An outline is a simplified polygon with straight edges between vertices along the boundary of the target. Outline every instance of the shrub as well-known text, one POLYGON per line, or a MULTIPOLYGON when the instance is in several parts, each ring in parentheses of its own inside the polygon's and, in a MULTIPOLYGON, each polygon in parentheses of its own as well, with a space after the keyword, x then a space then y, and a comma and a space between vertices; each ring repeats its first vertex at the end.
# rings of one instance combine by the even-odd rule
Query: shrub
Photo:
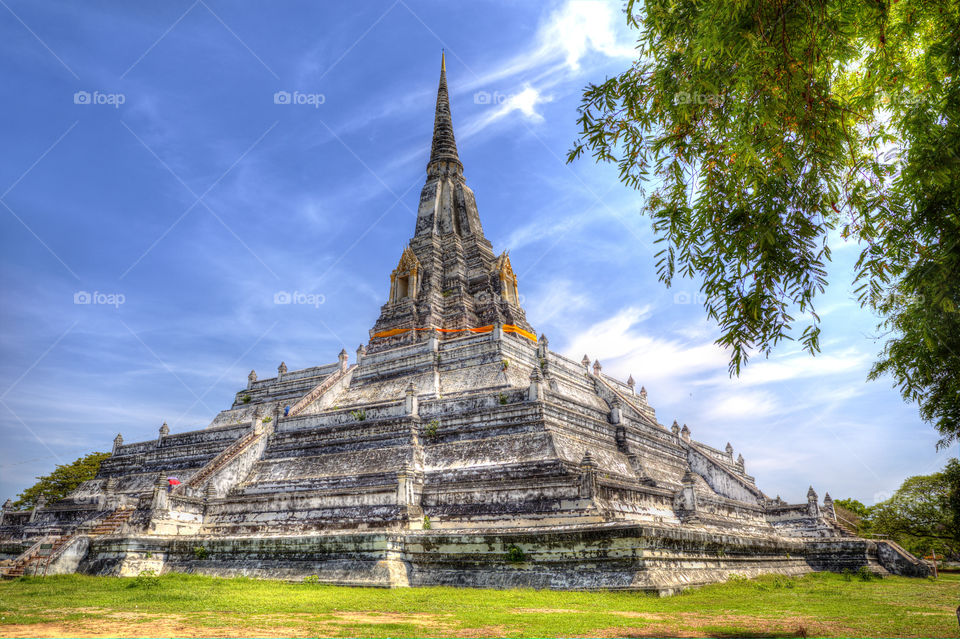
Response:
POLYGON ((366 418, 366 414, 364 408, 359 410, 355 410, 350 412, 354 419, 358 421, 364 421, 366 418))
POLYGON ((273 418, 269 416, 262 418, 262 423, 265 424, 270 423, 273 419, 273 418))
POLYGON ((253 398, 249 395, 244 395, 241 399, 242 403, 247 404, 251 402, 253 398))
POLYGON ((498 397, 499 401, 500 404, 503 405, 507 404, 507 398, 505 394, 501 392, 498 397))
POLYGON ((873 572, 865 566, 861 566, 856 573, 857 578, 861 581, 867 582, 872 580, 881 576, 873 572))
POLYGON ((434 438, 437 434, 440 423, 437 419, 433 419, 425 426, 424 431, 424 435, 429 438, 434 438))
POLYGON ((508 359, 502 359, 501 364, 502 370, 505 371, 508 369, 510 363, 508 359))
POLYGON ((314 585, 318 585, 320 582, 319 576, 315 574, 314 575, 310 575, 303 578, 302 583, 307 584, 314 585))
POLYGON ((147 569, 141 571, 132 581, 128 587, 145 588, 151 588, 159 585, 159 577, 155 571, 151 569, 147 569))
POLYGON ((520 563, 526 560, 525 554, 520 548, 515 545, 511 545, 507 550, 506 556, 508 561, 512 563, 520 563))
POLYGON ((206 559, 209 555, 209 551, 205 547, 201 546, 194 546, 193 551, 194 557, 199 560, 206 559))
POLYGON ((427 530, 431 529, 431 522, 429 516, 425 515, 423 519, 423 530, 427 530))

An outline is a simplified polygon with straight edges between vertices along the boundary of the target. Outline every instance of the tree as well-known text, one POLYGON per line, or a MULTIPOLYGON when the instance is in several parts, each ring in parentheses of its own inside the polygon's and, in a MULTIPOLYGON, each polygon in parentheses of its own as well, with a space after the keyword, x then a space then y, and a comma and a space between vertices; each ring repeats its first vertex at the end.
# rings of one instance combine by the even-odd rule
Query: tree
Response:
POLYGON ((915 554, 925 554, 935 550, 939 555, 956 556, 960 553, 960 512, 957 508, 960 494, 960 462, 952 458, 943 471, 930 475, 907 478, 890 499, 879 503, 869 509, 869 518, 873 532, 879 536, 891 538, 915 554))
POLYGON ((18 500, 13 503, 13 507, 17 509, 26 510, 33 508, 41 496, 45 496, 48 503, 61 500, 85 481, 93 479, 96 475, 103 460, 110 457, 110 453, 91 453, 69 464, 57 465, 53 472, 46 476, 36 477, 39 481, 18 495, 18 500))
POLYGON ((855 499, 849 498, 847 499, 839 499, 834 501, 834 505, 846 509, 858 517, 863 518, 868 517, 868 508, 862 503, 855 499))
POLYGON ((737 375, 753 354, 769 355, 782 340, 798 339, 812 355, 819 351, 819 319, 814 305, 828 284, 826 268, 837 235, 858 242, 861 250, 853 278, 860 303, 878 313, 884 346, 870 378, 890 374, 905 400, 917 402, 921 416, 942 433, 938 446, 948 446, 960 432, 960 256, 960 4, 919 0, 743 0, 627 0, 627 21, 638 33, 638 59, 623 73, 586 88, 580 110, 581 132, 567 158, 571 162, 588 150, 596 160, 618 164, 620 181, 639 190, 659 244, 657 275, 669 287, 676 276, 700 279, 705 312, 722 329, 718 344, 730 350, 730 375, 737 375))

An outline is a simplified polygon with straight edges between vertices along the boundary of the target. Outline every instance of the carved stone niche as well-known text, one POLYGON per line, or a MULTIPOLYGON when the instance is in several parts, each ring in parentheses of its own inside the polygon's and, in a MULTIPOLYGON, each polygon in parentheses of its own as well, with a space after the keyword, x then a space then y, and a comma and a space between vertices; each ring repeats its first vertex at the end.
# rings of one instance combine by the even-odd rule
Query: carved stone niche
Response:
POLYGON ((390 302, 396 303, 406 299, 416 299, 419 289, 421 274, 421 266, 412 250, 408 246, 404 250, 397 267, 391 274, 391 281, 390 302))

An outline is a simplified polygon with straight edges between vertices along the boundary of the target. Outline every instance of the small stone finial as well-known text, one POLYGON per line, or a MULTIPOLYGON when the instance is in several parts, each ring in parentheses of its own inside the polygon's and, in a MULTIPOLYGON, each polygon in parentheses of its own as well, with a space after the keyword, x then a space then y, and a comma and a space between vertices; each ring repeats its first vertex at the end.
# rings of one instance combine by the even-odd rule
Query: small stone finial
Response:
POLYGON ((732 458, 734 450, 731 444, 728 442, 726 445, 725 450, 728 456, 732 458))
POLYGON ((671 431, 675 434, 679 434, 680 432, 680 428, 679 423, 675 420, 674 420, 671 427, 671 431))
POLYGON ((541 334, 538 343, 543 345, 546 346, 549 344, 548 340, 545 334, 541 334))
POLYGON ((159 430, 160 435, 167 435, 169 432, 169 428, 168 424, 164 421, 159 430))
POLYGON ((829 493, 825 493, 825 496, 823 502, 823 508, 826 513, 831 519, 836 520, 837 518, 832 498, 830 497, 829 493))
POLYGON ((818 500, 818 496, 811 485, 808 490, 807 496, 808 502, 815 502, 818 500))
POLYGON ((628 379, 626 383, 632 390, 635 386, 635 381, 631 374, 628 378, 628 379))
POLYGON ((641 386, 641 388, 639 394, 641 398, 645 403, 647 399, 647 392, 645 388, 646 387, 641 386))
POLYGON ((681 483, 686 485, 695 484, 695 478, 692 472, 688 469, 687 469, 681 479, 681 483))
POLYGON ((416 391, 413 382, 411 381, 406 388, 406 395, 410 396, 411 395, 415 394, 416 391))
POLYGON ((599 375, 602 370, 602 366, 599 361, 600 360, 595 360, 593 366, 593 371, 594 375, 599 375))
POLYGON ((248 388, 252 386, 257 380, 258 378, 256 373, 255 370, 251 370, 249 374, 248 375, 248 388))
POLYGON ((278 370, 278 374, 281 376, 287 373, 288 371, 287 365, 282 361, 277 370, 278 370))
POLYGON ((364 344, 360 344, 356 350, 356 360, 358 365, 362 359, 366 354, 367 350, 364 344))
POLYGON ((585 354, 582 360, 581 359, 581 363, 584 367, 589 369, 590 363, 590 361, 589 356, 585 354))
POLYGON ((347 367, 349 357, 347 351, 343 348, 338 355, 338 359, 341 370, 345 371, 347 367))
POLYGON ((8 498, 4 503, 2 507, 3 510, 6 511, 12 510, 13 503, 11 499, 8 498))
POLYGON ((541 370, 539 366, 534 366, 531 371, 530 376, 530 381, 542 381, 543 377, 541 370))
POLYGON ((737 458, 737 464, 741 466, 745 465, 744 464, 744 458, 742 454, 739 454, 737 458))
POLYGON ((593 459, 589 451, 585 451, 580 464, 581 467, 586 467, 595 468, 596 464, 593 459))
POLYGON ((680 432, 682 439, 689 442, 691 436, 691 432, 689 428, 685 423, 680 432))
POLYGON ((113 441, 114 445, 114 450, 123 444, 123 439, 122 435, 118 433, 116 437, 115 437, 113 441))

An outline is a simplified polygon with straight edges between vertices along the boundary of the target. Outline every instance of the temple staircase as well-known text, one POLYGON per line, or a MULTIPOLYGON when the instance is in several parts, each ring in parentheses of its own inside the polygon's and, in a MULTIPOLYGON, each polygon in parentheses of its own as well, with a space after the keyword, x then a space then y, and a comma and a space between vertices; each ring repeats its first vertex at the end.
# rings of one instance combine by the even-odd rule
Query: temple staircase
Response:
POLYGON ((98 518, 84 523, 74 531, 56 537, 46 536, 41 538, 17 558, 12 565, 1 576, 6 579, 12 579, 25 575, 32 565, 31 574, 46 574, 47 569, 74 541, 82 536, 98 536, 111 534, 121 529, 135 511, 131 508, 120 508, 102 518, 98 518))

